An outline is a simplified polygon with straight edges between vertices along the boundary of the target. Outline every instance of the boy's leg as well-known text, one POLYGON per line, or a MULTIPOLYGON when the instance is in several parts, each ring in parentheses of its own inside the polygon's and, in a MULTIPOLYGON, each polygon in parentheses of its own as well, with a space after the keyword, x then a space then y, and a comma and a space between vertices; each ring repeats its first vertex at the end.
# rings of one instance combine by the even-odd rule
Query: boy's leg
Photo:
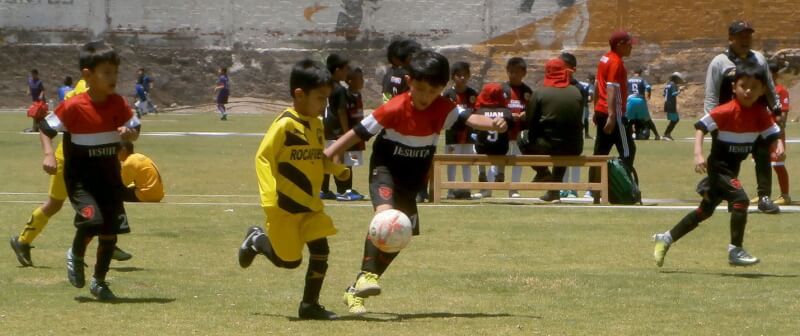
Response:
MULTIPOLYGON (((509 150, 508 154, 512 156, 517 156, 522 154, 517 141, 510 141, 509 146, 509 150)), ((514 165, 512 168, 512 182, 521 182, 522 166, 514 165)), ((508 190, 509 197, 520 197, 518 190, 508 190)))
POLYGON ((670 230, 663 233, 658 233, 653 236, 653 239, 656 243, 654 249, 654 257, 657 267, 663 266, 665 256, 671 245, 678 240, 693 230, 698 227, 699 223, 710 217, 713 213, 716 207, 723 199, 718 196, 711 196, 710 198, 706 197, 702 200, 698 208, 688 214, 670 230))
POLYGON ((771 201, 772 179, 771 154, 770 145, 760 137, 756 141, 753 147, 753 151, 752 155, 755 162, 755 171, 757 184, 758 202, 758 208, 761 212, 769 214, 776 214, 780 212, 780 208, 771 201))
POLYGON ((660 140, 660 135, 652 119, 648 119, 647 121, 647 125, 654 134, 655 136, 655 140, 660 140))
MULTIPOLYGON (((462 180, 465 182, 470 182, 471 180, 471 166, 467 165, 462 165, 462 180)), ((475 154, 474 151, 473 146, 470 144, 461 144, 460 146, 459 144, 460 151, 457 152, 460 154, 475 154)))
POLYGON ((303 298, 299 308, 298 314, 300 318, 304 319, 327 320, 336 319, 339 317, 334 313, 329 311, 319 304, 319 299, 320 293, 328 266, 327 259, 328 261, 329 249, 327 238, 322 238, 307 243, 310 256, 308 268, 306 275, 303 298))
POLYGON ((665 138, 666 137, 669 137, 671 140, 671 134, 678 122, 679 121, 670 121, 664 133, 665 138))
MULTIPOLYGON (((613 130, 610 134, 606 134, 603 129, 609 116, 596 113, 594 115, 594 122, 596 126, 596 133, 593 151, 593 155, 608 155, 615 142, 617 129, 613 130)), ((589 173, 589 178, 590 182, 600 182, 600 167, 591 167, 589 173)), ((595 199, 595 203, 599 203, 599 193, 593 192, 592 194, 595 199)), ((602 195, 602 197, 608 197, 608 195, 602 195)))

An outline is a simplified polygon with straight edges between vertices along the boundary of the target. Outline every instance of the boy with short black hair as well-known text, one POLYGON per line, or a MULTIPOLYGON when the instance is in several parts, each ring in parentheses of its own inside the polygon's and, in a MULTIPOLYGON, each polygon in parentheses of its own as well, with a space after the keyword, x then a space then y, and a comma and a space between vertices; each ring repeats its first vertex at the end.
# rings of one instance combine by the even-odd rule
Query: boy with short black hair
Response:
MULTIPOLYGON (((504 89, 506 93, 508 101, 508 107, 513 116, 514 124, 508 132, 509 148, 506 154, 511 156, 522 155, 518 142, 519 137, 522 130, 522 123, 519 121, 532 94, 533 90, 526 84, 523 81, 527 74, 527 64, 525 60, 520 57, 512 57, 507 61, 506 70, 508 76, 508 80, 505 84, 504 89)), ((522 170, 522 166, 512 166, 512 182, 520 182, 522 170)), ((504 166, 491 167, 496 173, 495 181, 500 182, 504 182, 504 166)), ((521 196, 517 190, 509 190, 508 195, 512 198, 517 198, 521 196)))
POLYGON ((750 201, 738 178, 741 162, 748 156, 759 137, 773 146, 775 155, 782 158, 785 149, 779 139, 780 129, 773 120, 767 107, 758 101, 766 91, 767 74, 762 71, 756 63, 747 60, 736 67, 733 88, 735 99, 713 109, 695 124, 695 172, 709 174, 697 185, 697 191, 703 198, 698 208, 688 214, 671 230, 653 235, 655 243, 654 258, 657 266, 662 267, 667 252, 672 244, 693 230, 703 221, 711 217, 716 207, 724 200, 729 202, 731 211, 730 229, 731 239, 728 248, 728 263, 734 266, 750 266, 758 263, 759 259, 746 252, 743 247, 748 208, 750 201), (704 135, 710 132, 712 136, 711 150, 707 160, 703 155, 703 143, 704 135))
POLYGON ((384 77, 382 86, 383 102, 387 102, 392 98, 409 90, 409 88, 405 78, 408 74, 406 67, 409 63, 413 54, 421 50, 421 45, 413 39, 396 39, 391 42, 387 49, 387 59, 391 66, 388 70, 384 77))
POLYGON ((673 141, 671 134, 677 124, 681 120, 677 110, 677 96, 681 93, 681 89, 678 84, 683 82, 680 73, 676 72, 671 75, 667 84, 665 85, 663 94, 665 98, 664 109, 669 123, 664 133, 663 139, 669 141, 673 141))
POLYGON ((336 314, 327 310, 318 302, 320 293, 328 266, 329 247, 327 237, 337 233, 332 220, 323 210, 324 204, 318 195, 325 172, 334 174, 337 179, 347 179, 351 172, 343 166, 335 163, 323 155, 324 142, 322 122, 317 117, 324 112, 333 84, 333 80, 329 71, 320 63, 305 59, 294 64, 290 77, 290 93, 293 98, 293 107, 289 107, 274 120, 264 136, 255 157, 255 162, 262 207, 266 215, 266 230, 256 226, 249 228, 238 252, 239 265, 243 268, 250 267, 257 254, 262 254, 277 267, 292 269, 301 266, 303 245, 308 247, 310 257, 303 296, 297 313, 301 319, 329 320, 338 318, 336 314))
MULTIPOLYGON (((478 93, 476 90, 468 86, 469 81, 471 76, 469 63, 463 62, 455 62, 451 67, 451 78, 454 85, 450 88, 444 91, 443 95, 449 99, 459 107, 473 113, 478 93)), ((475 153, 470 134, 471 130, 466 127, 455 127, 446 131, 445 137, 446 153, 451 154, 473 154, 475 153)), ((469 190, 448 190, 447 199, 471 199, 471 195, 469 190)), ((462 177, 465 182, 471 182, 471 166, 467 165, 462 165, 462 177)), ((456 169, 456 165, 447 165, 447 180, 451 182, 455 181, 456 169)))
POLYGON ((102 42, 89 42, 80 49, 80 64, 82 75, 89 87, 88 91, 64 102, 41 122, 41 141, 44 153, 43 168, 50 174, 56 173, 57 165, 50 139, 60 132, 64 132, 64 179, 68 196, 76 214, 74 224, 77 229, 71 248, 67 252, 67 272, 70 283, 79 289, 85 285, 84 268, 84 257, 88 241, 98 235, 97 261, 90 287, 91 294, 101 301, 112 300, 116 298, 105 280, 115 248, 118 234, 130 233, 130 229, 123 203, 124 186, 121 181, 120 164, 116 156, 119 143, 124 140, 132 141, 138 138, 139 121, 132 112, 125 99, 115 93, 116 83, 120 59, 114 49, 102 42))
MULTIPOLYGON (((408 66, 409 74, 406 78, 411 91, 395 97, 375 111, 324 151, 327 158, 339 155, 354 144, 377 135, 370 160, 370 198, 376 213, 395 208, 405 213, 412 221, 414 236, 419 234, 419 221, 415 196, 421 190, 427 187, 427 178, 440 132, 461 123, 477 129, 504 132, 507 127, 503 119, 490 119, 480 115, 469 114, 441 95, 449 80, 450 69, 448 60, 440 54, 432 51, 422 51, 414 55, 408 66)), ((398 254, 380 251, 369 239, 365 239, 363 264, 355 282, 345 290, 344 299, 351 314, 365 314, 364 298, 380 294, 381 289, 377 281, 398 254)))

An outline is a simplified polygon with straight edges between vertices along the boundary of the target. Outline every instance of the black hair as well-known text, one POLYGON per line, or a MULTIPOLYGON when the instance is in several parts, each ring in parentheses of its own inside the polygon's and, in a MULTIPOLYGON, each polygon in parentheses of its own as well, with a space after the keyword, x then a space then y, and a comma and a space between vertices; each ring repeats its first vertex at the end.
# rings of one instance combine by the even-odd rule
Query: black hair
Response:
POLYGON ((87 69, 92 70, 101 64, 107 62, 117 66, 120 64, 120 57, 113 48, 102 41, 95 41, 84 44, 79 51, 79 65, 81 69, 87 69))
POLYGON ((290 94, 293 98, 295 89, 301 89, 306 93, 314 89, 326 86, 333 86, 333 80, 331 74, 322 63, 306 58, 294 64, 290 76, 290 94))
POLYGON ((591 72, 587 77, 587 79, 595 80, 596 79, 595 74, 591 74, 591 72))
POLYGON ((141 67, 137 69, 139 70, 137 71, 141 71, 143 74, 145 72, 145 68, 141 67))
POLYGON ((469 63, 461 61, 452 64, 450 68, 450 73, 452 79, 457 73, 462 72, 470 73, 470 67, 469 63))
POLYGON ((350 60, 345 57, 338 54, 330 54, 326 60, 326 65, 328 70, 332 75, 336 70, 348 65, 350 60))
POLYGON ((645 71, 641 68, 638 68, 634 70, 634 74, 636 74, 640 75, 645 71))
POLYGON ((763 70, 759 64, 751 60, 747 60, 737 65, 735 72, 734 81, 735 84, 739 79, 746 77, 753 78, 762 82, 762 84, 766 85, 767 81, 766 73, 763 70))
POLYGON ((134 152, 134 146, 133 142, 124 140, 119 143, 119 149, 125 149, 128 153, 129 154, 133 154, 134 152))
POLYGON ((395 59, 403 63, 405 62, 416 53, 422 50, 421 44, 412 39, 396 39, 391 42, 387 48, 387 58, 388 62, 392 63, 395 59))
POLYGON ((523 58, 519 57, 512 57, 507 61, 506 68, 507 71, 513 68, 521 68, 527 70, 527 64, 523 58))
POLYGON ((434 51, 426 50, 414 54, 408 67, 409 75, 412 79, 426 82, 432 86, 441 87, 446 86, 449 81, 449 77, 450 69, 449 62, 446 57, 434 51))
POLYGON ((31 75, 37 75, 37 77, 39 73, 37 69, 32 69, 30 72, 31 75))
POLYGON ((359 76, 363 77, 363 72, 362 68, 358 67, 354 67, 356 68, 351 68, 350 72, 347 75, 347 80, 353 79, 359 76))
POLYGON ((219 71, 226 75, 227 75, 228 71, 228 68, 224 66, 220 66, 219 69, 219 71))
POLYGON ((572 53, 566 52, 562 52, 559 57, 559 58, 572 68, 577 68, 577 59, 572 53))
POLYGON ((72 86, 73 82, 73 80, 71 76, 66 76, 63 82, 63 85, 68 86, 72 86))

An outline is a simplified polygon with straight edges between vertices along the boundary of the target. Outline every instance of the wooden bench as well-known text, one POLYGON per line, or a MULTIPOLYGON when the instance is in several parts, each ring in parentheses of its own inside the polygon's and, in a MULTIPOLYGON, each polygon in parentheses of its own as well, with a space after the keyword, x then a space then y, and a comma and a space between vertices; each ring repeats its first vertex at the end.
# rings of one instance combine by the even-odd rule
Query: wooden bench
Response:
POLYGON ((607 162, 612 156, 559 156, 537 155, 501 156, 450 154, 435 154, 432 167, 432 187, 431 198, 434 204, 441 201, 441 189, 479 189, 502 190, 559 190, 563 189, 600 191, 602 204, 608 204, 608 171, 607 162), (448 182, 442 180, 442 167, 448 165, 473 165, 532 166, 599 167, 601 174, 600 182, 595 183, 587 182, 572 183, 568 182, 519 182, 513 183, 509 181, 501 182, 448 182))

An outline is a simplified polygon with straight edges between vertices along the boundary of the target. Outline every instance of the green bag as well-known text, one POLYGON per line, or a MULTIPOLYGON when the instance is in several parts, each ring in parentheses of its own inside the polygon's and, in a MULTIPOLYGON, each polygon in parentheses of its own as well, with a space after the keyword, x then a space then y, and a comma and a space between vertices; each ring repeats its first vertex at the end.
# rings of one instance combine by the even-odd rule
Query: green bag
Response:
POLYGON ((611 204, 642 204, 641 192, 638 186, 638 176, 635 170, 618 158, 613 158, 607 162, 609 178, 609 192, 608 199, 611 204))

